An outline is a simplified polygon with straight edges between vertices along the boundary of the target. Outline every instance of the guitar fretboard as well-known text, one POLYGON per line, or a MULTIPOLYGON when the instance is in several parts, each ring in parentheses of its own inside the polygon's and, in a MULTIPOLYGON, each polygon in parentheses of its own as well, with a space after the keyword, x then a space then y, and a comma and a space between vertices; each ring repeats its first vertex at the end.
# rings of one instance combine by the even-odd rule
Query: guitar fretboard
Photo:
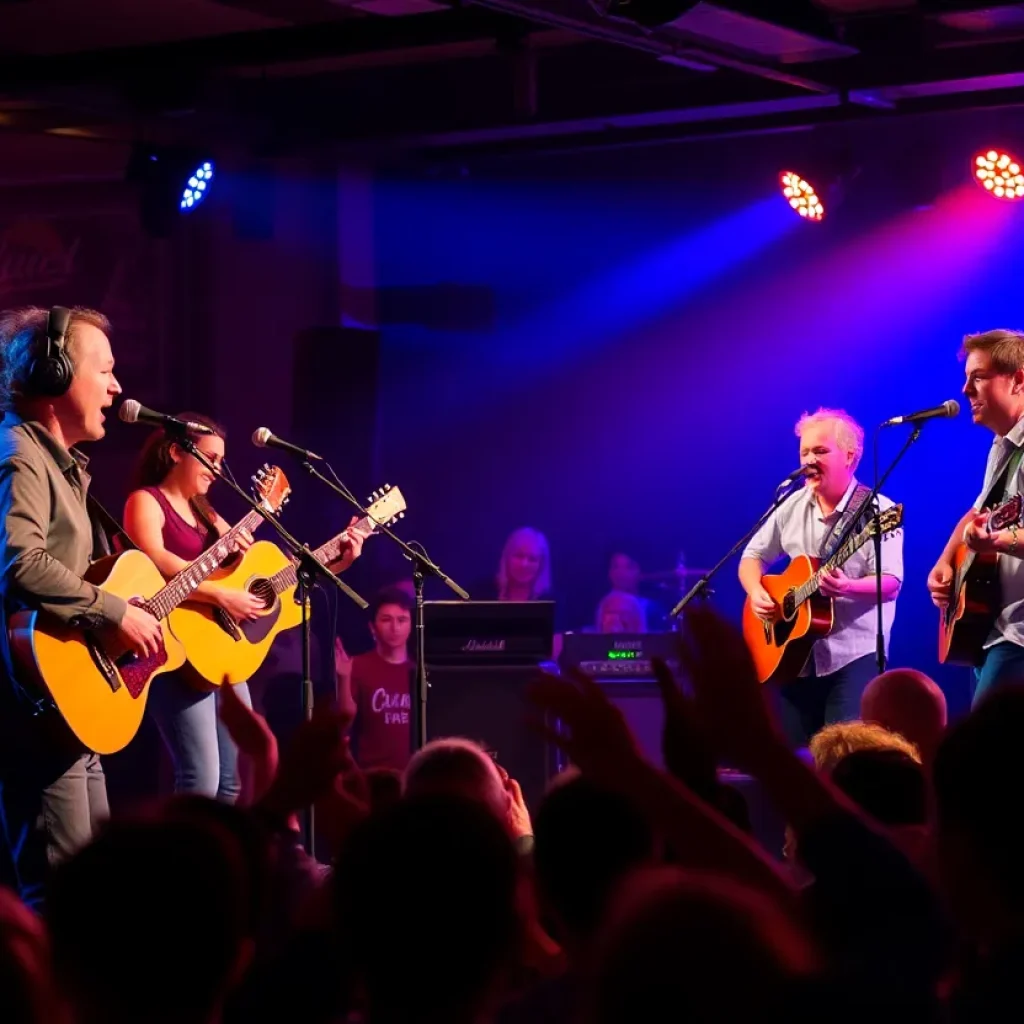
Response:
MULTIPOLYGON (((345 535, 349 531, 355 530, 364 533, 369 533, 377 525, 371 517, 364 517, 313 551, 312 556, 323 565, 328 565, 339 558, 346 542, 345 535)), ((293 562, 270 577, 269 581, 275 594, 279 594, 298 584, 297 562, 293 562)))
POLYGON ((263 520, 263 516, 254 510, 234 526, 201 555, 169 580, 154 596, 144 603, 143 607, 158 619, 163 619, 190 596, 220 565, 236 548, 238 534, 243 530, 254 531, 263 520))
POLYGON ((844 564, 874 533, 874 524, 871 524, 859 533, 850 538, 803 584, 794 590, 794 607, 797 607, 816 593, 820 587, 822 576, 826 573, 844 564))

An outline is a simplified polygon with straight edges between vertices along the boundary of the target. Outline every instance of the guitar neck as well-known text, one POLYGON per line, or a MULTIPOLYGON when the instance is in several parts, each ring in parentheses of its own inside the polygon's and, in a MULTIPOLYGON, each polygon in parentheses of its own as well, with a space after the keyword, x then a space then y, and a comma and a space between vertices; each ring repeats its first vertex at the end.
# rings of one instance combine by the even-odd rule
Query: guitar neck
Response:
MULTIPOLYGON (((324 566, 329 565, 340 557, 345 544, 348 531, 356 531, 369 534, 377 524, 368 515, 332 538, 312 552, 313 557, 324 566)), ((298 584, 297 568, 297 560, 270 577, 270 582, 275 593, 279 594, 298 584)))
POLYGON ((230 529, 196 559, 170 579, 164 587, 142 606, 158 619, 163 619, 195 592, 236 548, 237 537, 242 530, 254 531, 264 519, 259 512, 253 510, 230 529))
POLYGON ((822 576, 833 569, 841 567, 873 535, 873 529, 870 525, 849 539, 803 584, 794 591, 795 605, 798 606, 819 591, 822 576))

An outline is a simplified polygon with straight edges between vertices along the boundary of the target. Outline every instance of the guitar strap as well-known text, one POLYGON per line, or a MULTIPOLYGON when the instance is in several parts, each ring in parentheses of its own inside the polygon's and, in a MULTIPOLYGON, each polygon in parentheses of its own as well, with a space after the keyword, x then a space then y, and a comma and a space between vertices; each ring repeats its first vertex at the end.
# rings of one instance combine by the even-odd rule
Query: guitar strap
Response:
POLYGON ((989 490, 982 504, 982 508, 993 508, 1007 500, 1013 479, 1024 455, 1024 446, 1016 446, 1007 461, 1006 465, 989 490))
POLYGON ((822 562, 828 561, 838 548, 839 544, 845 537, 851 522, 859 521, 864 510, 872 489, 863 484, 858 484, 840 517, 834 522, 827 532, 819 548, 819 556, 822 562))
POLYGON ((93 560, 113 553, 115 549, 124 550, 137 549, 138 545, 130 537, 120 524, 92 494, 88 492, 86 500, 89 517, 92 524, 94 541, 93 560))

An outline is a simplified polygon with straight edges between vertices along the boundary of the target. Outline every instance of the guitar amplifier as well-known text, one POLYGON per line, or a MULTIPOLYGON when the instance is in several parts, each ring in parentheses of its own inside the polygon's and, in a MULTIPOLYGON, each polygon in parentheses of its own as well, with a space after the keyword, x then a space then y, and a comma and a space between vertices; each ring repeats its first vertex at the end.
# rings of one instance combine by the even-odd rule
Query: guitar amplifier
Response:
POLYGON ((507 601, 424 601, 425 659, 428 666, 536 665, 551 658, 554 632, 554 601, 511 602, 507 601))
POLYGON ((652 659, 659 658, 664 661, 675 676, 679 676, 678 634, 673 632, 635 634, 579 633, 567 633, 563 636, 562 647, 558 662, 560 669, 576 668, 591 676, 600 683, 655 682, 652 659))

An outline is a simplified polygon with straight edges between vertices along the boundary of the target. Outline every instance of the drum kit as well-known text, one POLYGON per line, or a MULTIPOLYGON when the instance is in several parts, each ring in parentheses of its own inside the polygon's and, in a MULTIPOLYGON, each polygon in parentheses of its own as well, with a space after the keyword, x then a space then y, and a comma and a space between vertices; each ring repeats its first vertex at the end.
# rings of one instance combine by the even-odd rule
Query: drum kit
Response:
MULTIPOLYGON (((641 573, 640 578, 641 592, 646 589, 654 592, 659 600, 673 605, 691 588, 694 580, 708 573, 709 569, 689 567, 686 563, 684 554, 680 552, 674 569, 641 573)), ((669 621, 667 616, 662 628, 672 630, 678 628, 678 620, 669 621)), ((649 621, 648 628, 653 628, 654 624, 649 621)))

